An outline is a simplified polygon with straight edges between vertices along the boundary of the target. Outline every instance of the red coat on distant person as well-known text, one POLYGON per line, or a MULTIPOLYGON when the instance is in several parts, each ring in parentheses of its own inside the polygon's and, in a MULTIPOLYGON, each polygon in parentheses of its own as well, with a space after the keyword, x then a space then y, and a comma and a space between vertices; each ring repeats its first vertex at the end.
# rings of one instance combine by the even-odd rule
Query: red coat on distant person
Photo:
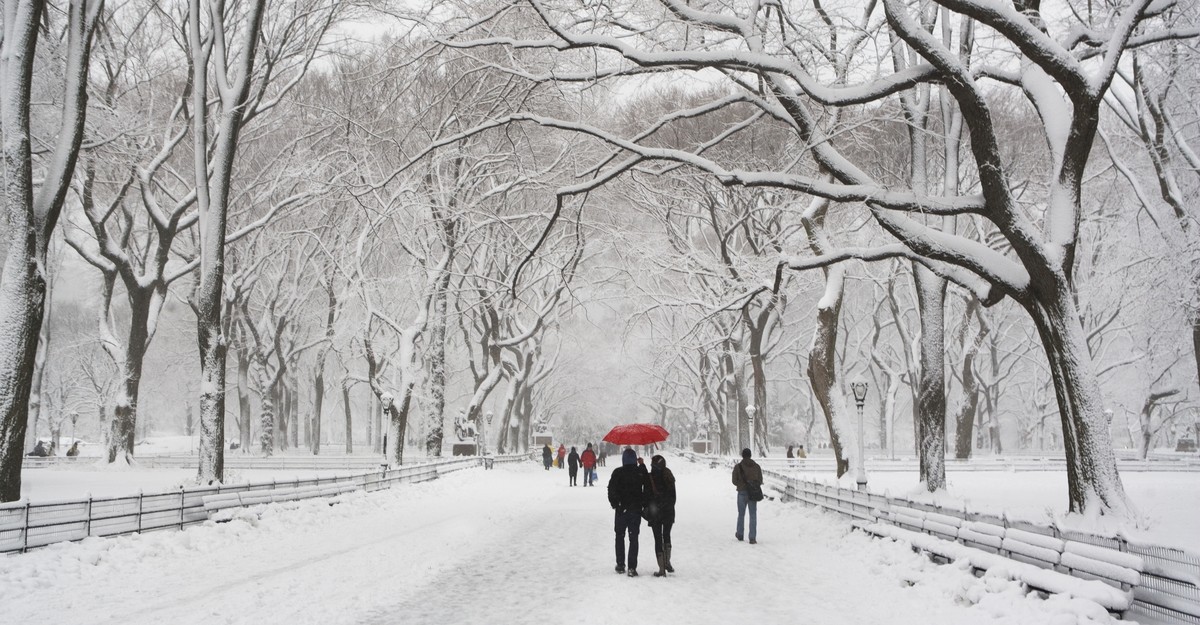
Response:
POLYGON ((565 459, 567 452, 565 445, 561 444, 557 452, 557 464, 558 468, 565 468, 565 459))
POLYGON ((580 461, 585 470, 590 470, 595 467, 597 458, 596 455, 590 446, 580 455, 580 461))

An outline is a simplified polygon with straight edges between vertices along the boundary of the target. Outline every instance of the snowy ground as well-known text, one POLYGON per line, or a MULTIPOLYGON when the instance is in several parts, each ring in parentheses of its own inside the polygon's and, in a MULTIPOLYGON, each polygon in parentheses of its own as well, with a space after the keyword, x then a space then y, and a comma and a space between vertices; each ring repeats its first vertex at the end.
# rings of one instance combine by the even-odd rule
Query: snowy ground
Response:
POLYGON ((794 504, 761 503, 758 546, 734 540, 735 500, 727 471, 673 460, 679 487, 678 520, 674 534, 674 564, 678 573, 665 579, 654 578, 652 538, 644 527, 639 579, 613 573, 612 518, 603 487, 610 469, 602 469, 599 488, 568 488, 566 471, 544 471, 532 463, 453 473, 440 480, 370 494, 354 493, 332 507, 318 500, 271 506, 227 523, 113 539, 91 539, 0 558, 0 612, 3 622, 73 624, 376 624, 574 622, 584 619, 687 624, 778 623, 926 625, 1006 623, 1017 624, 1114 622, 1095 603, 1063 597, 1042 600, 1027 595, 1015 584, 995 578, 978 579, 954 566, 935 566, 904 546, 850 532, 845 520, 794 504))
MULTIPOLYGON (((948 466, 946 492, 932 495, 920 489, 916 472, 880 471, 868 474, 868 487, 873 491, 923 501, 936 502, 944 506, 979 511, 1044 524, 1063 517, 1067 507, 1066 473, 1059 471, 955 471, 948 466)), ((1200 517, 1200 472, 1153 472, 1127 471, 1120 475, 1126 491, 1141 515, 1143 528, 1121 530, 1129 537, 1147 542, 1183 548, 1200 554, 1200 535, 1195 520, 1200 517)), ((800 476, 832 484, 837 482, 829 472, 804 473, 800 476)), ((853 487, 854 478, 849 474, 840 481, 843 486, 853 487)), ((1069 524, 1079 525, 1073 519, 1069 524)))

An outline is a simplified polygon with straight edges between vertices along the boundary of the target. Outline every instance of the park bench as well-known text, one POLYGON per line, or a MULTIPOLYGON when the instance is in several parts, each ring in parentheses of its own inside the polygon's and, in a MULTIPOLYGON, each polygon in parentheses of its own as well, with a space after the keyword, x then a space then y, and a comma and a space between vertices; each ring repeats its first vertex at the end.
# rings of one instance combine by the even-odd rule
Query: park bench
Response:
MULTIPOLYGON (((851 523, 856 528, 873 535, 891 538, 908 543, 915 549, 947 561, 966 561, 977 572, 988 571, 1023 583, 1031 588, 1048 593, 1064 594, 1092 600, 1111 612, 1119 614, 1130 609, 1133 599, 1132 590, 1124 590, 1095 579, 1084 579, 1065 573, 1009 558, 1003 555, 964 545, 930 534, 887 523, 856 520, 851 523)), ((1121 569, 1120 575, 1127 578, 1138 572, 1109 562, 1113 569, 1108 573, 1115 573, 1115 569, 1121 569)))
POLYGON ((972 520, 901 505, 891 505, 876 511, 877 520, 859 518, 852 523, 854 527, 871 534, 906 541, 918 550, 944 560, 967 560, 976 571, 991 571, 1022 582, 1037 590, 1089 598, 1112 612, 1121 613, 1129 610, 1142 585, 1145 564, 1141 556, 1098 545, 983 521, 972 520))
MULTIPOLYGON (((322 497, 331 497, 359 489, 358 484, 351 482, 338 482, 329 484, 297 487, 288 487, 220 493, 202 497, 204 509, 209 518, 219 521, 229 521, 232 517, 231 509, 271 503, 276 503, 322 497)), ((330 505, 338 502, 331 500, 330 505)))

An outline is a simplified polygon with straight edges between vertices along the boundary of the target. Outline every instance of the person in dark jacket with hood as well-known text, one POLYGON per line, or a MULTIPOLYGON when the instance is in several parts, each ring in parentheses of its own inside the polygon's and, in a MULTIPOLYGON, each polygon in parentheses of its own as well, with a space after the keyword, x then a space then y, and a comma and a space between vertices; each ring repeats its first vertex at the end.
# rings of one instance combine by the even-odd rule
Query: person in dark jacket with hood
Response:
POLYGON ((652 456, 651 468, 646 481, 646 494, 649 499, 644 515, 653 533, 658 569, 654 574, 655 577, 663 577, 669 572, 675 572, 670 560, 671 554, 671 531, 675 518, 676 489, 674 475, 666 466, 665 458, 660 455, 652 456))
POLYGON ((545 444, 542 453, 545 470, 549 471, 553 460, 553 452, 548 444, 545 444))
POLYGON ((749 509, 749 544, 756 544, 756 515, 757 501, 751 499, 747 490, 747 484, 754 484, 760 486, 763 482, 763 474, 760 466, 751 459, 751 450, 747 448, 742 450, 742 460, 733 468, 732 480, 737 490, 737 501, 738 515, 735 536, 741 542, 744 536, 744 523, 746 510, 749 509))
POLYGON ((567 463, 569 471, 569 486, 577 486, 577 477, 580 458, 575 447, 571 447, 569 455, 567 457, 567 463))
POLYGON ((616 565, 615 569, 617 573, 626 573, 631 577, 637 577, 638 541, 642 510, 646 502, 645 491, 647 472, 641 460, 632 449, 626 448, 622 455, 622 466, 612 471, 608 487, 608 497, 610 505, 615 511, 614 520, 616 565), (625 543, 626 532, 629 537, 628 558, 626 558, 625 543))

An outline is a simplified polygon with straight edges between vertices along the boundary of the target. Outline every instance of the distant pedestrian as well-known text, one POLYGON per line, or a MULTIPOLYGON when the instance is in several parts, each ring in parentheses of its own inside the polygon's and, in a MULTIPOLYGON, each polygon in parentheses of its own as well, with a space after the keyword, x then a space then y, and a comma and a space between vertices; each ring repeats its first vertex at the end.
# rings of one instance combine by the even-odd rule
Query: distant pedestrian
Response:
POLYGON ((569 486, 573 487, 577 485, 577 477, 580 458, 575 447, 572 447, 568 456, 567 461, 569 472, 569 486))
POLYGON ((606 466, 606 461, 608 453, 607 450, 602 449, 599 454, 598 459, 598 466, 602 467, 606 466))
POLYGON ((742 459, 734 468, 732 474, 732 481, 737 490, 737 504, 738 512, 735 536, 739 541, 743 541, 745 513, 749 508, 749 544, 756 544, 756 517, 757 501, 762 498, 761 489, 763 478, 761 467, 751 459, 751 450, 747 448, 742 450, 742 459))
POLYGON ((586 448, 579 458, 584 471, 584 486, 594 486, 593 473, 596 465, 597 459, 596 455, 592 448, 592 444, 588 443, 586 448))
POLYGON ((654 574, 655 577, 664 577, 668 572, 673 573, 674 569, 671 563, 671 532, 675 519, 676 488, 674 475, 666 466, 665 458, 659 454, 652 457, 650 473, 647 477, 646 493, 649 500, 644 515, 653 533, 658 569, 654 574))
POLYGON ((557 467, 561 469, 565 468, 565 459, 567 452, 566 448, 564 444, 560 444, 557 453, 557 467))
POLYGON ((800 459, 808 458, 806 453, 803 445, 800 445, 796 453, 796 458, 800 459))
POLYGON ((626 448, 622 455, 622 466, 612 471, 608 485, 608 501, 615 512, 614 517, 616 573, 626 573, 631 577, 637 577, 638 543, 642 510, 646 500, 645 494, 646 470, 641 460, 632 449, 626 448), (626 533, 629 537, 628 556, 626 558, 625 540, 626 533))
POLYGON ((70 448, 68 449, 67 454, 68 457, 77 457, 80 452, 79 445, 79 441, 77 440, 72 443, 70 448))
POLYGON ((547 442, 544 446, 542 453, 545 470, 549 471, 553 460, 553 452, 547 442))
POLYGON ((789 445, 786 452, 786 458, 791 459, 795 458, 794 449, 792 445, 789 445))

